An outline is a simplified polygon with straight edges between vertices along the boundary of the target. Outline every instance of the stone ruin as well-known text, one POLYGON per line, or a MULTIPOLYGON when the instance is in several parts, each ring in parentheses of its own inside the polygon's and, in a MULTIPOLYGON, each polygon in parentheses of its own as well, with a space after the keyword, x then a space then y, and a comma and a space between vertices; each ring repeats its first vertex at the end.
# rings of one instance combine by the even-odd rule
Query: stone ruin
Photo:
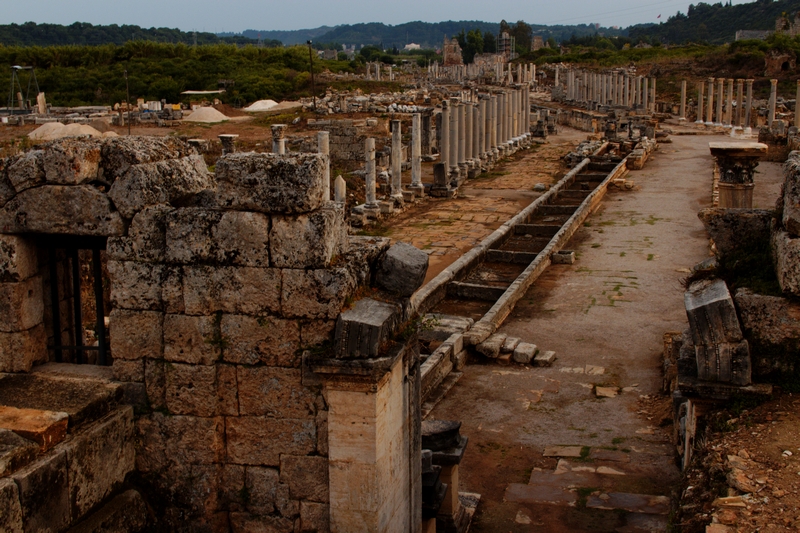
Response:
MULTIPOLYGON (((410 322, 408 297, 424 280, 428 256, 410 246, 390 247, 387 239, 346 235, 343 208, 325 198, 325 155, 234 153, 219 158, 213 175, 190 145, 168 138, 130 137, 99 141, 67 138, 2 162, 0 184, 0 356, 0 531, 418 531, 446 500, 437 468, 428 461, 423 482, 421 455, 419 349, 410 322), (96 301, 95 344, 87 340, 81 312, 91 302, 96 301), (94 300, 87 296, 79 278, 87 265, 95 273, 94 300), (381 300, 358 299, 372 282, 381 288, 381 300), (418 496, 429 489, 424 511, 418 496)), ((467 441, 456 435, 457 451, 448 452, 459 461, 467 441)))

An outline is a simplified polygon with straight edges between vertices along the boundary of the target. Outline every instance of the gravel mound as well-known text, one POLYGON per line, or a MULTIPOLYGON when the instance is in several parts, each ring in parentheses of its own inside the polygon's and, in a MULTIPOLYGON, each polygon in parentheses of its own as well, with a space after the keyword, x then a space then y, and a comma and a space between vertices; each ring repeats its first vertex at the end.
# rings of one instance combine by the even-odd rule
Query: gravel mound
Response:
POLYGON ((270 99, 266 100, 260 100, 255 102, 248 107, 243 109, 245 111, 252 112, 267 111, 278 105, 276 101, 270 99))
POLYGON ((228 120, 230 118, 215 109, 211 107, 203 107, 197 109, 184 119, 184 121, 203 123, 214 123, 223 122, 228 120))
POLYGON ((73 124, 65 125, 59 122, 53 122, 44 124, 27 135, 31 140, 49 141, 72 136, 88 136, 98 138, 103 135, 94 128, 88 125, 82 124, 73 124))

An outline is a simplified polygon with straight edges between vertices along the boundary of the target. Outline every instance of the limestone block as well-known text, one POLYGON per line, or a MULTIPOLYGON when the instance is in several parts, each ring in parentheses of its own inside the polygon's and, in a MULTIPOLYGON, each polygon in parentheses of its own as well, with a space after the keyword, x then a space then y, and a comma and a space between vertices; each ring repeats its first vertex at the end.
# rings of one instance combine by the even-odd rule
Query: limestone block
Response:
POLYGON ((428 266, 428 255, 424 252, 411 245, 402 242, 398 242, 390 247, 381 259, 378 266, 376 281, 381 288, 401 296, 410 296, 421 286, 424 281, 428 266))
POLYGON ((207 209, 188 208, 177 210, 169 215, 167 225, 166 248, 166 258, 168 262, 181 264, 214 263, 245 266, 262 267, 269 267, 269 218, 261 213, 230 211, 226 212, 207 209))
POLYGON ((800 296, 800 238, 794 239, 786 231, 775 231, 772 235, 772 248, 775 264, 775 269, 779 284, 783 292, 791 294, 796 296, 800 296))
POLYGON ((288 533, 294 532, 293 525, 293 519, 275 516, 254 516, 248 513, 230 513, 230 525, 232 533, 260 533, 265 532, 288 533))
POLYGON ((183 158, 131 166, 127 171, 113 182, 108 194, 123 217, 130 219, 139 211, 148 205, 169 204, 185 200, 207 189, 213 189, 214 183, 213 178, 208 171, 202 157, 197 154, 183 158))
POLYGON ((300 328, 301 346, 305 348, 322 344, 323 343, 333 341, 336 322, 332 320, 309 320, 300 323, 300 328))
POLYGON ((9 478, 0 478, 0 530, 9 533, 23 533, 23 520, 19 497, 19 491, 17 486, 13 479, 9 478))
POLYGON ((770 227, 774 212, 770 210, 754 209, 734 209, 708 208, 701 210, 698 214, 715 245, 718 257, 725 257, 738 252, 747 252, 762 243, 768 242, 770 235, 770 227))
POLYGON ((111 236, 122 235, 124 231, 124 224, 120 216, 104 193, 89 185, 72 186, 54 185, 47 185, 23 191, 7 202, 0 211, 0 233, 36 233, 111 236))
POLYGON ((179 139, 169 136, 123 136, 104 140, 101 149, 101 163, 104 179, 110 182, 127 173, 131 166, 184 158, 197 154, 194 148, 179 139))
POLYGON ((73 518, 81 517, 108 496, 116 486, 124 481, 126 475, 134 469, 134 453, 133 436, 134 430, 133 409, 130 405, 119 408, 65 444, 69 476, 69 489, 73 518))
POLYGON ((13 406, 0 406, 0 428, 12 431, 23 437, 39 444, 41 451, 45 451, 53 447, 65 439, 67 430, 69 415, 64 412, 12 407, 13 406))
POLYGON ((144 262, 163 262, 165 258, 166 242, 166 216, 173 211, 172 207, 164 205, 147 206, 133 217, 127 236, 109 238, 107 248, 110 259, 144 262))
POLYGON ((115 497, 97 511, 92 514, 85 520, 69 530, 68 533, 143 533, 148 525, 149 517, 147 506, 139 492, 131 489, 115 497))
MULTIPOLYGON (((491 336, 476 346, 476 350, 487 357, 496 358, 500 355, 500 351, 508 335, 497 333, 491 336)), ((517 349, 519 349, 518 345, 517 349)))
POLYGON ((384 342, 393 335, 401 319, 400 309, 397 305, 368 298, 364 298, 356 302, 352 309, 348 309, 340 314, 337 321, 334 345, 334 356, 343 359, 360 359, 377 357, 384 342))
POLYGON ((782 201, 783 205, 782 224, 791 237, 800 237, 800 152, 791 152, 787 160, 784 168, 785 174, 785 179, 783 187, 783 196, 782 201))
POLYGON ((214 416, 217 412, 216 366, 195 365, 176 363, 167 363, 165 367, 165 395, 166 407, 170 413, 206 417, 214 416))
POLYGON ((236 464, 272 466, 279 466, 281 454, 306 455, 312 453, 316 447, 316 426, 313 419, 278 419, 260 416, 229 417, 226 422, 227 452, 229 461, 236 464))
POLYGON ((328 266, 338 247, 343 223, 342 212, 334 209, 321 209, 308 215, 286 216, 273 216, 270 234, 270 254, 274 266, 284 268, 323 268, 328 266))
POLYGON ((282 455, 281 459, 280 472, 280 481, 289 486, 290 496, 294 499, 325 503, 329 502, 328 473, 328 461, 327 457, 311 456, 304 456, 282 455))
POLYGON ((535 344, 520 342, 513 352, 512 358, 515 362, 523 364, 529 364, 535 356, 538 349, 535 344))
POLYGON ((28 372, 35 363, 47 360, 46 335, 44 325, 41 324, 25 331, 12 333, 0 333, 0 372, 28 372))
POLYGON ((166 313, 185 313, 185 307, 183 293, 183 269, 179 266, 168 266, 163 269, 162 293, 163 309, 166 313))
POLYGON ((8 159, 6 166, 6 174, 8 179, 14 190, 18 193, 24 190, 44 184, 45 180, 44 159, 44 150, 33 150, 8 159))
MULTIPOLYGON (((33 461, 40 449, 39 445, 32 441, 24 438, 10 430, 0 429, 0 477, 7 476, 17 470, 33 461)), ((0 502, 0 510, 4 504, 0 502)), ((0 524, 3 522, 0 518, 0 524)))
POLYGON ((757 376, 765 376, 775 373, 779 375, 783 373, 790 374, 797 366, 796 354, 800 352, 800 304, 787 298, 757 294, 745 288, 741 288, 736 291, 734 298, 744 334, 752 347, 753 371, 757 376))
POLYGON ((176 314, 167 314, 164 318, 164 357, 167 361, 187 363, 199 365, 211 365, 220 358, 221 349, 225 342, 218 329, 217 317, 213 316, 191 316, 176 314))
POLYGON ((239 410, 242 415, 266 415, 278 418, 289 418, 298 419, 315 417, 316 409, 317 394, 302 385, 302 373, 300 369, 269 367, 252 367, 240 366, 237 370, 239 401, 239 410))
POLYGON ((330 525, 329 506, 325 504, 305 501, 301 501, 300 508, 300 531, 305 532, 326 532, 330 531, 330 525))
POLYGON ((74 138, 64 138, 44 145, 44 172, 47 183, 62 185, 74 185, 97 180, 100 160, 100 141, 92 139, 74 138))
POLYGON ((210 464, 223 461, 225 455, 224 418, 203 418, 194 416, 168 415, 153 411, 150 415, 136 418, 136 469, 144 473, 159 472, 174 465, 203 464, 210 464))
MULTIPOLYGON (((203 315, 221 311, 226 313, 260 315, 279 312, 280 308, 281 282, 281 271, 277 269, 248 267, 230 267, 186 266, 183 279, 185 312, 191 315, 203 315)), ((302 305, 307 302, 298 302, 302 305)))
POLYGON ((722 342, 715 345, 699 345, 695 346, 698 380, 729 382, 738 385, 750 385, 752 378, 752 366, 748 340, 735 343, 722 342))
POLYGON ((38 460, 12 475, 13 480, 18 485, 20 502, 25 526, 24 530, 28 532, 41 531, 63 531, 70 525, 71 510, 66 453, 63 449, 58 451, 53 451, 43 456, 38 460))
POLYGON ((223 355, 225 361, 238 364, 252 365, 260 362, 270 366, 299 368, 300 360, 298 353, 300 345, 300 327, 297 321, 282 319, 274 317, 255 317, 244 315, 223 315, 220 328, 222 338, 227 339, 223 355))
POLYGON ((145 380, 145 359, 131 360, 116 359, 115 357, 112 364, 113 377, 115 381, 130 383, 143 383, 145 380))
POLYGON ((217 473, 218 509, 228 511, 243 511, 247 502, 252 498, 252 494, 246 489, 246 467, 238 465, 223 464, 217 466, 217 473))
POLYGON ((42 291, 42 281, 41 276, 36 276, 20 282, 0 283, 0 328, 0 332, 10 333, 28 330, 42 323, 44 310, 42 291))
POLYGON ((165 380, 165 361, 161 360, 145 359, 145 385, 147 398, 148 402, 153 409, 160 410, 166 409, 165 394, 166 385, 165 380))
POLYGON ((32 239, 14 235, 4 235, 0 234, 0 282, 4 283, 24 281, 34 275, 38 272, 38 268, 37 249, 32 239))
POLYGON ((163 313, 156 311, 134 311, 122 309, 115 309, 110 312, 109 323, 110 346, 115 360, 135 360, 147 358, 161 358, 163 351, 163 325, 164 317, 163 313))
POLYGON ((253 467, 246 467, 246 486, 249 496, 247 503, 247 509, 252 513, 259 515, 265 515, 274 513, 277 496, 277 491, 279 483, 279 472, 276 468, 253 467))
POLYGON ((346 298, 350 296, 355 289, 355 282, 347 269, 343 268, 333 269, 303 270, 295 269, 282 269, 281 313, 286 317, 292 317, 318 319, 333 319, 337 317, 343 306, 346 298))
POLYGON ((116 261, 108 260, 108 270, 111 281, 111 299, 113 308, 118 309, 141 310, 162 310, 162 290, 161 286, 165 270, 164 265, 129 261, 116 261))
POLYGON ((228 209, 254 211, 266 213, 307 213, 323 206, 323 178, 325 166, 325 155, 309 153, 281 155, 270 153, 241 153, 226 155, 218 160, 216 166, 217 187, 219 206, 228 209))

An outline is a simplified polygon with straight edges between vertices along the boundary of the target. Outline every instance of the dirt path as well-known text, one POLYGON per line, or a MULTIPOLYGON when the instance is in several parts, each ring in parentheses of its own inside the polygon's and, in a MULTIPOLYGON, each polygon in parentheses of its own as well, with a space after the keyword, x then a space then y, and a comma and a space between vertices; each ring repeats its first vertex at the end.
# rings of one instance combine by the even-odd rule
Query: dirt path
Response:
MULTIPOLYGON (((663 512, 669 507, 663 498, 643 503, 630 495, 668 495, 680 475, 672 460, 670 399, 658 396, 661 384, 660 360, 663 333, 686 328, 681 281, 693 265, 709 256, 707 236, 695 213, 710 203, 712 162, 706 143, 725 138, 676 136, 671 144, 663 144, 643 170, 628 175, 638 185, 634 191, 612 192, 567 247, 577 251, 578 260, 572 265, 554 265, 546 271, 519 304, 500 331, 557 352, 558 359, 552 368, 468 364, 463 377, 434 411, 431 418, 460 420, 471 441, 461 468, 462 490, 483 494, 472 532, 516 531, 568 532, 664 531, 667 514, 640 513, 648 505, 663 512), (619 393, 616 397, 597 398, 593 389, 597 385, 619 393), (576 446, 554 451, 554 457, 543 457, 546 446, 576 446)), ((779 165, 761 163, 755 202, 766 208, 775 201, 779 165)))

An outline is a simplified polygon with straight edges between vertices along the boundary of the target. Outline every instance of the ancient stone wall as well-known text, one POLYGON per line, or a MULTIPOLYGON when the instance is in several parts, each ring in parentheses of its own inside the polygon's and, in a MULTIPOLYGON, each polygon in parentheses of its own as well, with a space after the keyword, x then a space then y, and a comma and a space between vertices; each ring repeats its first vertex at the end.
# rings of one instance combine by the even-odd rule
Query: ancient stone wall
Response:
MULTIPOLYGON (((348 241, 341 208, 323 201, 324 156, 317 154, 230 154, 218 160, 214 176, 191 147, 170 139, 122 138, 102 141, 62 140, 7 161, 0 177, 0 290, 6 296, 0 304, 0 370, 20 372, 47 358, 41 281, 36 240, 40 234, 107 238, 108 272, 111 286, 110 343, 114 377, 139 393, 144 411, 136 418, 136 469, 153 494, 165 527, 173 531, 327 531, 329 517, 328 406, 322 382, 303 366, 304 352, 332 340, 336 318, 357 287, 368 282, 372 265, 389 244, 386 240, 365 238, 348 241)), ((407 451, 393 468, 408 477, 407 451)), ((401 409, 394 387, 390 403, 401 409)), ((338 487, 340 496, 347 501, 347 487, 338 487)), ((331 135, 331 150, 339 143, 331 135)))
POLYGON ((317 120, 309 124, 310 127, 317 130, 326 131, 330 133, 329 141, 330 151, 330 155, 333 161, 339 160, 346 161, 363 161, 365 156, 364 151, 367 125, 365 120, 351 120, 317 120))

